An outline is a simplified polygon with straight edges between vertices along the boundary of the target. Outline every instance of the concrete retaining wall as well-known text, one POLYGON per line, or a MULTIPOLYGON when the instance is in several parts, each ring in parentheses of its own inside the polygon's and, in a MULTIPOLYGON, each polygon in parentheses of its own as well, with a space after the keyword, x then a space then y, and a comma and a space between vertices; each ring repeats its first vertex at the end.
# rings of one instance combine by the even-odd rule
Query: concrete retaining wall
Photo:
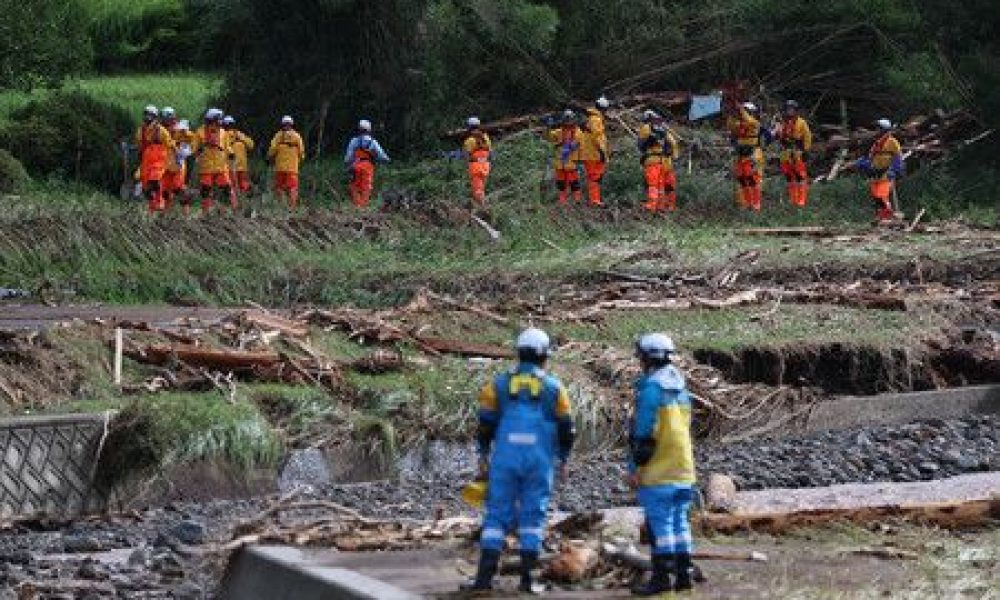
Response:
POLYGON ((230 562, 223 585, 222 600, 417 600, 420 596, 348 569, 326 566, 310 559, 310 555, 296 548, 277 546, 257 546, 242 549, 230 562))
POLYGON ((109 414, 83 414, 0 419, 0 518, 44 516, 49 517, 69 517, 101 510, 105 503, 94 491, 92 483, 100 447, 106 434, 109 414))
POLYGON ((810 413, 804 429, 810 431, 844 429, 873 423, 886 424, 902 424, 918 420, 963 418, 978 414, 1000 414, 1000 385, 983 385, 930 391, 855 397, 843 397, 817 404, 810 413))

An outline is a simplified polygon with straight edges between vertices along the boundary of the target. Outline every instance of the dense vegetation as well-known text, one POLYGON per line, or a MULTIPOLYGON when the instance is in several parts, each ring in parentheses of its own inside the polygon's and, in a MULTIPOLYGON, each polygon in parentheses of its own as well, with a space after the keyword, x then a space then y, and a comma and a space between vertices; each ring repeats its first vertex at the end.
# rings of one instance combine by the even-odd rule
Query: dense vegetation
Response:
MULTIPOLYGON (((951 3, 940 0, 834 0, 819 4, 805 0, 708 0, 698 3, 661 0, 383 0, 303 0, 289 4, 263 0, 69 0, 61 3, 22 0, 0 15, 0 124, 30 101, 36 101, 32 118, 50 129, 64 127, 59 104, 48 103, 53 115, 41 114, 40 90, 67 86, 96 98, 68 109, 105 125, 105 137, 112 141, 128 133, 131 126, 107 121, 111 103, 127 109, 133 121, 144 103, 171 104, 191 119, 211 100, 230 108, 257 139, 269 134, 280 114, 295 114, 312 155, 337 149, 360 115, 371 118, 395 157, 419 157, 448 143, 439 135, 473 113, 488 119, 548 108, 604 93, 614 98, 656 89, 711 91, 733 81, 746 81, 750 93, 771 112, 784 97, 795 97, 807 107, 814 121, 839 121, 842 100, 853 123, 870 123, 877 115, 898 118, 939 107, 970 109, 985 125, 1000 126, 1000 72, 994 67, 1000 51, 993 35, 1000 19, 990 0, 951 3), (80 76, 99 80, 99 85, 80 86, 80 76), (143 73, 170 74, 168 79, 143 78, 143 73), (224 81, 220 89, 209 83, 213 77, 224 81), (208 79, 183 73, 209 73, 208 79)), ((1 145, 24 163, 34 178, 67 177, 109 188, 120 175, 84 174, 67 156, 79 157, 80 145, 71 134, 31 154, 7 125, 1 145)), ((948 178, 965 177, 961 169, 997 161, 997 135, 964 154, 971 159, 949 165, 948 178)), ((110 160, 99 160, 93 168, 108 168, 110 160)), ((104 144, 97 154, 107 154, 113 144, 104 144)))

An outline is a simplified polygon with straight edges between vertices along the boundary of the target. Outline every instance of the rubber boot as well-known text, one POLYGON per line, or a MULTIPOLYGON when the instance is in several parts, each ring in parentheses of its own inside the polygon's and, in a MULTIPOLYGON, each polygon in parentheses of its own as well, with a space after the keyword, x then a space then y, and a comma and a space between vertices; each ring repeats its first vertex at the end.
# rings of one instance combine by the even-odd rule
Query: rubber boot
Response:
POLYGON ((673 591, 675 588, 671 585, 670 576, 671 567, 674 562, 674 555, 652 555, 652 575, 649 581, 645 585, 633 590, 633 596, 648 597, 656 596, 663 593, 673 591))
POLYGON ((462 591, 485 591, 492 590, 493 586, 492 583, 498 569, 501 553, 497 550, 491 550, 483 549, 481 553, 476 576, 472 581, 461 586, 462 591))
POLYGON ((687 591, 693 589, 693 583, 692 579, 693 567, 692 559, 690 554, 677 554, 675 562, 675 578, 673 590, 678 592, 687 591))
POLYGON ((535 551, 521 551, 520 556, 521 566, 520 564, 521 580, 518 588, 520 592, 529 593, 535 593, 532 572, 537 565, 539 557, 539 553, 535 551))

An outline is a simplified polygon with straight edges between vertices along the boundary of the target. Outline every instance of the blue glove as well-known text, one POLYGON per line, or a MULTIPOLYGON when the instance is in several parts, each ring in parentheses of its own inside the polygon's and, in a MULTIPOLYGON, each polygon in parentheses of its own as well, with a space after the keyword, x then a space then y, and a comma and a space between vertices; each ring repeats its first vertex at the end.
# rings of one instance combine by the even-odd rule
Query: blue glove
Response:
POLYGON ((557 120, 555 116, 551 115, 546 115, 548 116, 543 117, 542 122, 545 126, 551 129, 555 127, 557 120))
POLYGON ((560 157, 563 162, 567 161, 569 157, 572 152, 572 148, 569 146, 564 146, 561 152, 560 157))
POLYGON ((768 129, 762 129, 760 136, 761 140, 761 144, 764 146, 770 145, 774 140, 774 136, 772 131, 768 129))
POLYGON ((454 150, 450 151, 444 152, 444 157, 448 159, 457 160, 463 157, 463 150, 454 150))
POLYGON ((871 161, 868 157, 864 157, 855 162, 855 167, 860 171, 868 175, 872 170, 872 165, 871 161))

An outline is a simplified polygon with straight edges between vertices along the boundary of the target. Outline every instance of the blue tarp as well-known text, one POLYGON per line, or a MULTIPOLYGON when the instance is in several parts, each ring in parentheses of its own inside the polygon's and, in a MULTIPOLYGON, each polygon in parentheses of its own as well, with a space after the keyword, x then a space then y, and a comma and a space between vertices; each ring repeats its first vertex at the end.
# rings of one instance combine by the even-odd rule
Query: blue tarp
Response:
POLYGON ((718 95, 709 95, 707 96, 692 96, 689 112, 689 121, 695 121, 721 113, 722 96, 718 95))

